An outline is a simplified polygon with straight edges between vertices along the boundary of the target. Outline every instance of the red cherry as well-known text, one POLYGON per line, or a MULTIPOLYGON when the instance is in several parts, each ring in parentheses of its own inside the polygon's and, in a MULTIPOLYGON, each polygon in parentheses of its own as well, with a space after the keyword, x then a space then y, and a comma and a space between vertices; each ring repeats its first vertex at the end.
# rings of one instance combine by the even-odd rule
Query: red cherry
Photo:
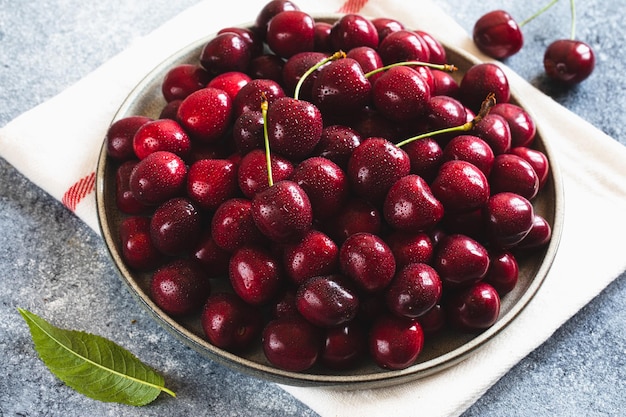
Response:
POLYGON ((401 317, 414 318, 420 317, 432 308, 438 303, 442 293, 442 284, 437 271, 427 264, 421 263, 411 263, 400 269, 385 292, 386 304, 391 312, 401 317))
POLYGON ((510 102, 510 89, 508 79, 505 73, 497 64, 491 63, 481 63, 472 66, 464 74, 459 85, 459 96, 461 101, 471 110, 476 113, 480 108, 482 103, 490 93, 494 93, 496 103, 510 102))
POLYGON ((105 141, 106 143, 107 155, 116 160, 123 161, 136 158, 133 146, 133 139, 136 132, 142 125, 154 119, 144 116, 129 116, 117 120, 111 124, 107 130, 105 141))
POLYGON ((237 71, 230 71, 218 75, 211 79, 205 86, 209 88, 215 88, 226 92, 232 101, 244 85, 251 81, 251 78, 245 73, 237 71))
POLYGON ((197 204, 201 209, 208 210, 215 210, 217 207, 228 199, 235 197, 237 190, 237 167, 232 161, 225 159, 202 159, 190 165, 187 178, 187 194, 191 200, 197 204))
POLYGON ((397 122, 404 122, 419 117, 427 108, 428 102, 430 98, 430 89, 427 83, 424 79, 415 69, 405 66, 391 67, 378 77, 372 89, 372 97, 375 107, 386 117, 397 122))
POLYGON ((493 244, 504 248, 514 246, 522 241, 526 235, 530 232, 533 226, 534 214, 534 210, 532 205, 527 199, 520 195, 510 192, 502 192, 497 194, 492 195, 484 208, 484 217, 486 222, 488 234, 493 244))
POLYGON ((202 217, 195 205, 188 198, 179 197, 167 201, 157 208, 151 219, 150 228, 150 233, 152 241, 155 246, 161 253, 174 256, 190 251, 200 238, 202 217))
POLYGON ((312 367, 318 361, 322 347, 322 337, 316 328, 301 317, 284 317, 270 321, 263 330, 262 337, 262 346, 266 357, 271 364, 281 369, 296 372, 302 372, 312 367))
POLYGON ((205 276, 201 267, 193 261, 185 259, 177 259, 163 266, 154 272, 151 279, 150 286, 150 295, 154 302, 168 314, 178 316, 191 314, 199 310, 209 295, 211 290, 210 282, 205 276))
POLYGON ((191 152, 191 141, 187 133, 179 123, 170 119, 158 119, 144 124, 137 130, 133 138, 133 147, 135 154, 139 159, 143 159, 148 155, 156 151, 168 151, 176 154, 184 158, 191 152))
POLYGON ((349 278, 361 289, 369 293, 380 291, 387 287, 393 278, 396 268, 395 260, 392 252, 388 245, 378 236, 373 234, 360 232, 352 235, 347 238, 342 245, 339 252, 340 266, 345 275, 349 278))
POLYGON ((139 161, 135 160, 128 160, 119 166, 116 172, 116 207, 122 212, 128 214, 138 214, 146 212, 149 207, 145 204, 137 199, 130 188, 130 177, 135 167, 139 161))
POLYGON ((145 271, 153 269, 161 263, 163 257, 153 244, 150 237, 150 220, 148 217, 132 216, 123 220, 119 227, 119 233, 122 251, 122 256, 125 262, 132 268, 139 270, 145 271))
POLYGON ((539 178, 531 164, 521 157, 514 154, 502 154, 495 157, 493 166, 489 181, 492 194, 503 192, 510 192, 518 194, 529 200, 533 199, 537 195, 539 188, 539 178))
POLYGON ((467 236, 460 234, 452 234, 443 239, 438 245, 433 264, 439 275, 444 285, 448 285, 454 288, 465 287, 483 279, 487 273, 490 263, 489 254, 486 248, 477 241, 467 236))
POLYGON ((543 61, 546 74, 550 78, 568 85, 578 84, 590 76, 595 66, 595 55, 592 48, 587 44, 581 41, 568 39, 564 39, 555 41, 549 45, 545 52, 543 61))
POLYGON ((518 281, 519 273, 519 267, 515 257, 509 250, 500 250, 490 253, 490 267, 483 281, 493 286, 501 297, 514 289, 518 281))
POLYGON ((424 337, 422 329, 420 325, 416 320, 388 315, 384 315, 375 320, 370 331, 369 342, 369 351, 375 363, 382 368, 386 369, 397 370, 406 368, 413 364, 417 359, 424 345, 424 337))
POLYGON ((285 272, 288 278, 296 284, 301 284, 308 279, 316 276, 329 275, 336 271, 339 264, 339 249, 335 242, 328 236, 322 232, 312 229, 304 235, 301 241, 285 245, 283 256, 283 263, 285 272))
POLYGON ((211 222, 211 235, 217 246, 226 251, 231 252, 241 247, 251 245, 257 245, 266 240, 256 226, 252 217, 251 208, 252 204, 250 200, 243 198, 233 198, 226 201, 219 206, 213 215, 211 222))
POLYGON ((503 10, 494 10, 480 17, 476 22, 473 29, 473 39, 477 47, 484 53, 492 58, 503 59, 511 56, 517 53, 523 47, 523 34, 520 27, 510 14, 503 10))
POLYGON ((449 299, 446 304, 446 316, 450 323, 458 329, 467 332, 480 332, 492 326, 497 320, 499 315, 501 302, 497 291, 489 284, 485 282, 479 282, 468 288, 459 292, 449 299))
POLYGON ((195 64, 180 64, 168 70, 161 85, 161 89, 163 96, 167 102, 171 102, 175 100, 181 100, 185 98, 190 94, 195 91, 205 87, 211 78, 208 72, 200 66, 195 64))
POLYGON ((207 42, 201 51, 199 59, 202 66, 213 76, 230 71, 246 72, 252 56, 252 45, 242 36, 233 32, 226 32, 217 35, 207 42))
POLYGON ((396 231, 385 237, 385 241, 389 246, 393 254, 396 261, 397 269, 400 269, 409 264, 414 263, 423 263, 430 264, 432 260, 434 251, 434 245, 433 241, 427 233, 422 232, 412 233, 408 233, 401 231, 396 231))
POLYGON ((194 92, 182 101, 178 109, 177 116, 180 123, 193 139, 206 143, 214 143, 223 136, 230 125, 233 118, 233 107, 231 98, 225 91, 214 88, 204 88, 194 92))
POLYGON ((417 232, 427 230, 436 225, 442 218, 444 214, 444 208, 441 202, 434 197, 430 188, 426 181, 420 176, 413 174, 409 174, 396 181, 389 190, 386 196, 383 207, 383 214, 385 219, 390 226, 396 230, 402 230, 408 232, 417 232))
POLYGON ((268 304, 278 293, 281 287, 283 279, 280 264, 268 250, 257 246, 245 246, 235 250, 230 259, 229 264, 229 279, 233 289, 240 298, 249 304, 258 306, 268 304))
POLYGON ((299 286, 296 295, 296 305, 298 310, 303 317, 316 326, 324 328, 335 327, 346 324, 353 320, 357 313, 358 309, 358 298, 355 292, 349 286, 344 283, 343 277, 334 275, 328 276, 318 276, 308 279, 299 286))
POLYGON ((345 325, 332 328, 326 330, 325 340, 320 357, 320 362, 326 367, 330 369, 341 370, 351 369, 358 365, 364 356, 367 350, 367 335, 360 324, 353 321, 345 325))
POLYGON ((486 177, 481 170, 469 162, 460 160, 452 160, 442 164, 435 179, 430 186, 433 194, 443 205, 445 210, 451 212, 467 212, 482 207, 488 200, 490 193, 490 189, 488 181, 486 177))
POLYGON ((348 13, 340 17, 333 25, 330 35, 330 39, 333 50, 349 51, 354 48, 364 46, 372 48, 377 48, 379 44, 378 32, 374 24, 368 19, 358 14, 348 13))
POLYGON ((148 205, 157 205, 171 198, 183 194, 187 172, 187 167, 182 159, 177 155, 173 153, 165 151, 158 151, 150 154, 137 163, 130 176, 129 181, 129 185, 130 189, 137 200, 148 205))
POLYGON ((286 10, 277 14, 268 22, 267 26, 266 41, 270 49, 277 55, 283 58, 288 58, 298 53, 313 50, 315 37, 315 23, 313 18, 308 14, 299 10, 286 10))

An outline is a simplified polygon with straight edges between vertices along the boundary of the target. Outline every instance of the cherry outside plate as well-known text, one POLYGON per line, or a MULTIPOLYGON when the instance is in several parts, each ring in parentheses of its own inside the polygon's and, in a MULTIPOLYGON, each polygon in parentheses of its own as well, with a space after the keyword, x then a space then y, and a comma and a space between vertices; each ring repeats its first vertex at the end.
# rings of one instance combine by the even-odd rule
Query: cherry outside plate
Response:
MULTIPOLYGON (((542 134, 541 126, 537 126, 537 137, 533 146, 545 153, 549 159, 551 171, 548 181, 533 203, 536 212, 546 218, 552 227, 552 236, 550 244, 541 250, 518 260, 520 269, 519 280, 514 290, 502 298, 500 317, 492 327, 479 334, 446 333, 427 338, 423 349, 416 363, 406 369, 393 371, 384 370, 371 362, 357 369, 343 372, 333 372, 315 367, 305 372, 299 373, 281 370, 271 365, 265 358, 260 346, 241 357, 215 347, 205 340, 198 315, 188 318, 171 318, 154 303, 149 296, 150 274, 136 272, 126 266, 123 260, 117 226, 125 216, 115 206, 115 176, 118 164, 107 157, 105 141, 100 152, 97 173, 96 187, 97 209, 101 231, 112 259, 123 280, 141 305, 149 311, 158 323, 185 343, 208 358, 240 372, 271 381, 296 386, 335 386, 344 389, 371 388, 393 385, 427 376, 458 363, 483 346, 514 321, 516 317, 535 295, 547 275, 557 251, 563 223, 563 197, 562 183, 554 155, 542 134)), ((165 103, 161 91, 161 82, 165 74, 172 66, 182 63, 197 63, 202 48, 213 35, 198 41, 184 48, 160 64, 137 85, 122 104, 113 120, 133 115, 142 115, 157 118, 165 103)), ((469 67, 480 62, 461 50, 445 45, 449 62, 460 68, 456 73, 458 80, 469 67)), ((532 115, 532 110, 524 106, 523 99, 512 92, 511 102, 522 106, 532 115)), ((316 20, 335 21, 339 15, 314 16, 316 20)))

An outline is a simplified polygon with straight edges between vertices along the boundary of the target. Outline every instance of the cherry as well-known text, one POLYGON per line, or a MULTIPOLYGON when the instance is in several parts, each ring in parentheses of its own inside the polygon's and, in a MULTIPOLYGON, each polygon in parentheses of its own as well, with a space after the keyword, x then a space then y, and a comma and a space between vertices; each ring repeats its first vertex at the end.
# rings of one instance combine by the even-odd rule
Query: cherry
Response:
POLYGON ((137 130, 133 138, 133 147, 135 155, 140 159, 144 158, 149 154, 156 151, 168 151, 176 154, 184 158, 190 153, 191 147, 191 141, 187 133, 179 123, 170 119, 158 119, 144 124, 137 130))
POLYGON ((420 324, 425 335, 430 335, 435 334, 441 331, 446 325, 446 321, 445 312, 441 304, 437 304, 429 310, 418 318, 417 319, 420 324))
POLYGON ((189 256, 192 259, 196 260, 203 268, 208 278, 223 278, 227 276, 230 253, 216 244, 211 231, 210 227, 205 230, 195 246, 191 250, 189 256))
POLYGON ((222 73, 212 78, 206 85, 206 87, 219 89, 227 93, 232 101, 244 85, 251 81, 251 77, 245 73, 237 71, 230 71, 228 72, 222 73))
MULTIPOLYGON (((356 60, 366 74, 383 66, 382 60, 376 49, 368 46, 359 46, 351 49, 347 52, 346 57, 356 60)), ((383 74, 379 73, 369 77, 370 82, 374 84, 378 77, 383 74)))
POLYGON ((476 64, 469 68, 463 76, 459 84, 459 92, 460 100, 475 113, 478 110, 485 99, 490 93, 494 94, 496 103, 510 102, 510 89, 508 79, 502 69, 496 63, 481 63, 476 64))
POLYGON ((510 14, 503 10, 494 10, 480 17, 476 22, 473 29, 473 40, 477 47, 484 53, 492 58, 503 59, 511 56, 515 54, 522 48, 524 40, 522 31, 520 27, 510 14))
MULTIPOLYGON (((268 188, 269 186, 265 152, 261 149, 254 149, 245 155, 241 160, 238 170, 238 184, 241 191, 247 198, 252 198, 258 193, 268 188)), ((270 155, 272 175, 274 180, 279 181, 283 179, 287 179, 292 175, 294 168, 293 162, 277 154, 270 155)))
POLYGON ((363 109, 370 101, 371 89, 371 85, 358 62, 351 58, 345 58, 332 61, 320 68, 316 79, 314 80, 312 88, 312 102, 319 108, 323 115, 349 115, 354 114, 363 109))
POLYGON ((267 24, 266 42, 270 49, 277 55, 283 58, 288 58, 298 53, 313 50, 315 37, 315 23, 313 18, 308 14, 300 10, 285 10, 275 15, 267 24))
POLYGON ((174 256, 187 252, 196 244, 200 236, 202 218, 196 206, 189 200, 183 197, 179 197, 167 201, 158 207, 155 211, 151 219, 150 228, 150 234, 153 244, 161 253, 174 256))
POLYGON ((129 187, 136 199, 145 204, 150 205, 157 205, 171 198, 181 194, 184 190, 187 172, 187 167, 182 159, 177 155, 171 152, 165 151, 158 151, 150 154, 137 163, 130 176, 129 181, 129 187))
POLYGON ((241 198, 232 198, 221 204, 216 210, 211 219, 211 234, 216 245, 226 251, 231 252, 243 246, 260 244, 266 240, 256 226, 252 217, 252 204, 249 199, 241 198))
POLYGON ((379 137, 368 137, 353 151, 348 163, 347 174, 355 194, 375 203, 383 201, 389 189, 396 181, 410 172, 410 161, 407 153, 402 149, 396 146, 387 139, 379 137))
POLYGON ((536 135, 536 127, 534 121, 526 111, 518 105, 511 103, 498 103, 490 109, 490 114, 496 114, 502 116, 508 123, 511 135, 511 147, 526 147, 531 145, 536 135))
POLYGON ((518 249, 526 250, 540 248, 546 245, 550 240, 552 234, 552 230, 549 222, 541 215, 535 214, 533 217, 531 229, 528 233, 514 248, 518 249))
POLYGON ((490 267, 484 279, 485 282, 493 286, 501 297, 513 290, 518 281, 519 275, 519 268, 518 263, 514 255, 509 250, 498 250, 490 253, 490 267))
POLYGON ((439 40, 434 37, 430 33, 420 30, 414 31, 422 38, 428 47, 429 53, 429 62, 436 64, 447 64, 447 53, 445 49, 439 40))
POLYGON ((330 369, 341 370, 351 369, 357 366, 361 361, 367 352, 367 336, 362 325, 353 321, 342 326, 333 327, 326 330, 324 343, 319 360, 321 364, 330 369))
POLYGON ((202 66, 210 74, 214 76, 226 72, 235 71, 242 72, 246 72, 252 56, 252 45, 242 36, 233 32, 225 32, 218 34, 206 43, 201 52, 199 59, 202 66))
POLYGON ((463 125, 467 120, 467 113, 464 105, 458 100, 452 97, 443 95, 439 95, 437 96, 431 96, 428 100, 426 110, 426 114, 428 125, 431 130, 436 130, 463 125))
POLYGON ((122 212, 128 214, 138 214, 146 212, 149 206, 137 200, 130 188, 130 177, 134 169, 138 162, 137 160, 127 160, 118 167, 116 171, 116 207, 122 212))
POLYGON ((233 112, 236 118, 237 117, 246 111, 258 111, 261 107, 261 103, 264 98, 271 104, 275 99, 285 96, 285 92, 279 83, 270 79, 253 79, 242 87, 233 102, 233 112))
POLYGON ((528 162, 536 173, 539 180, 539 189, 541 190, 547 181, 550 170, 550 165, 546 154, 538 150, 527 147, 515 147, 510 150, 510 153, 519 156, 528 162))
POLYGON ((235 250, 232 255, 229 262, 229 279, 233 289, 238 296, 244 301, 249 304, 257 306, 268 304, 279 292, 283 280, 282 269, 277 259, 267 250, 259 246, 244 246, 235 250))
POLYGON ((182 102, 182 99, 177 99, 169 102, 164 105, 159 114, 159 119, 166 119, 177 120, 177 112, 181 102, 182 102))
MULTIPOLYGON (((309 69, 328 57, 328 54, 314 51, 307 51, 298 53, 290 57, 285 63, 282 69, 282 76, 284 89, 289 96, 293 96, 297 85, 301 78, 309 69)), ((311 100, 311 91, 313 83, 318 73, 315 71, 308 74, 300 89, 300 98, 307 100, 311 100)))
POLYGON ((419 117, 426 110, 430 95, 430 89, 427 83, 424 79, 415 69, 405 66, 398 66, 387 69, 383 74, 379 76, 374 85, 372 91, 372 100, 375 107, 386 117, 397 122, 404 122, 419 117))
POLYGON ((282 243, 301 238, 304 233, 309 230, 312 225, 313 217, 310 200, 302 188, 295 182, 288 180, 281 180, 255 195, 252 201, 252 216, 256 225, 263 234, 273 241, 282 243))
POLYGON ((587 44, 581 41, 572 39, 561 39, 555 41, 548 46, 545 52, 543 61, 545 72, 549 78, 563 83, 567 85, 573 85, 581 82, 590 76, 595 66, 595 55, 592 48, 587 44))
POLYGON ((495 157, 492 148, 482 139, 473 135, 459 135, 450 141, 443 150, 442 161, 459 160, 463 160, 471 163, 481 170, 488 179, 493 166, 495 157))
POLYGON ((301 317, 297 309, 296 304, 295 297, 296 291, 293 287, 288 287, 283 289, 280 294, 276 297, 274 302, 272 302, 271 307, 271 311, 270 313, 272 318, 295 317, 301 317))
POLYGON ((210 74, 202 67, 196 64, 180 64, 168 70, 161 85, 161 89, 163 96, 167 102, 184 99, 190 94, 195 91, 205 87, 211 78, 210 74))
POLYGON ((224 159, 202 159, 190 165, 187 178, 187 196, 203 210, 214 210, 226 200, 235 196, 237 192, 237 167, 232 161, 224 159))
POLYGON ((263 136, 264 124, 262 112, 259 110, 257 111, 245 111, 235 119, 232 131, 232 140, 238 152, 242 157, 254 149, 262 148, 263 144, 263 136))
POLYGON ((404 29, 389 33, 380 43, 377 50, 384 64, 387 65, 395 63, 410 61, 415 61, 428 62, 430 52, 427 45, 416 32, 404 29))
POLYGON ((249 347, 261 333, 263 326, 262 316, 256 308, 245 303, 233 293, 221 292, 209 296, 201 313, 201 326, 208 341, 219 348, 234 352, 240 351, 249 347))
POLYGON ((296 306, 301 315, 307 320, 316 326, 326 328, 335 327, 346 324, 354 319, 358 310, 358 298, 355 292, 347 285, 343 281, 345 280, 340 276, 331 275, 329 276, 318 276, 308 279, 299 286, 296 295, 296 306))
POLYGON ((441 202, 434 197, 430 188, 426 181, 420 176, 413 174, 408 174, 396 181, 389 190, 385 198, 383 209, 383 215, 388 224, 396 230, 401 230, 409 232, 417 232, 427 230, 435 226, 442 218, 444 214, 444 208, 441 202))
POLYGON ((440 166, 443 162, 443 150, 437 140, 430 138, 425 138, 408 143, 402 147, 409 157, 411 166, 410 173, 420 176, 429 183, 435 178, 440 166))
POLYGON ((537 195, 539 188, 539 179, 531 164, 521 157, 513 154, 503 154, 495 157, 492 171, 489 180, 492 194, 503 192, 512 192, 520 195, 529 200, 533 199, 537 195))
POLYGON ((436 269, 443 283, 453 288, 466 287, 483 279, 487 273, 490 263, 489 253, 485 247, 477 241, 463 234, 452 234, 447 236, 438 244, 433 263, 434 268, 436 269))
POLYGON ((251 57, 254 58, 262 54, 264 45, 262 40, 257 32, 250 28, 240 27, 226 27, 221 29, 216 33, 220 34, 230 32, 237 34, 243 38, 250 46, 251 57))
POLYGON ((371 19, 371 22, 375 27, 378 33, 379 43, 390 33, 401 30, 405 29, 404 24, 396 19, 384 17, 376 17, 371 19))
POLYGON ((326 231, 337 243, 341 244, 350 236, 356 233, 365 232, 375 234, 379 234, 382 229, 382 215, 378 209, 373 205, 365 200, 354 198, 350 198, 336 216, 331 217, 323 226, 326 231))
POLYGON ((133 139, 136 132, 142 125, 154 119, 144 116, 129 116, 117 120, 111 124, 107 130, 105 141, 106 143, 107 155, 112 158, 119 161, 123 161, 136 158, 133 146, 133 139))
POLYGON ((354 129, 348 126, 340 125, 330 125, 323 128, 318 144, 314 150, 313 154, 329 159, 345 170, 347 166, 349 158, 353 151, 360 145, 362 138, 360 134, 354 129))
POLYGON ((253 31, 259 35, 263 41, 264 40, 267 32, 267 26, 269 21, 278 14, 283 11, 292 10, 300 10, 299 6, 291 0, 270 0, 263 6, 257 15, 253 27, 253 31))
POLYGON ((267 132, 269 137, 270 145, 275 152, 293 160, 301 160, 310 154, 319 142, 323 127, 322 115, 318 108, 310 102, 289 97, 282 97, 277 99, 268 107, 267 120, 267 132))
POLYGON ((497 114, 493 114, 489 113, 482 118, 478 123, 476 123, 471 133, 483 139, 491 148, 494 154, 497 155, 505 153, 509 151, 511 147, 511 133, 509 125, 505 118, 497 114))
POLYGON ((281 369, 296 372, 302 372, 312 367, 317 361, 320 355, 323 341, 319 331, 311 324, 301 317, 285 317, 271 320, 265 327, 262 334, 262 346, 266 357, 271 364, 281 369))
POLYGON ((303 237, 300 241, 286 245, 283 252, 283 259, 284 271, 288 278, 296 284, 301 284, 308 279, 317 276, 329 275, 336 271, 339 264, 339 249, 337 245, 329 236, 322 232, 311 228, 303 237))
POLYGON ((446 304, 446 316, 451 324, 462 331, 471 332, 480 332, 492 326, 497 321, 500 310, 500 298, 494 287, 485 282, 478 282, 472 286, 459 292, 449 299, 446 304))
POLYGON ((424 335, 420 324, 414 319, 393 316, 389 314, 377 318, 372 325, 369 338, 369 350, 373 360, 379 366, 384 369, 397 370, 407 368, 415 362, 423 347, 424 343, 424 335))
POLYGON ((150 295, 156 304, 168 314, 177 316, 188 315, 200 310, 207 297, 210 295, 211 289, 210 282, 204 274, 202 269, 198 264, 191 260, 185 259, 176 259, 156 270, 151 277, 150 286, 150 295))
POLYGON ((248 71, 249 76, 254 79, 267 79, 272 80, 282 85, 283 81, 282 76, 285 60, 274 53, 265 53, 251 60, 248 71))
POLYGON ((412 233, 401 231, 396 231, 386 236, 385 240, 392 252, 396 261, 396 265, 399 270, 409 264, 416 263, 421 263, 430 264, 432 260, 434 252, 434 245, 433 241, 427 233, 423 232, 412 233))
POLYGON ((484 208, 484 215, 486 222, 486 226, 489 237, 492 243, 501 247, 505 248, 514 246, 522 241, 532 228, 534 217, 534 210, 532 205, 527 199, 520 195, 510 192, 501 192, 491 196, 484 208))
POLYGON ((377 48, 379 44, 379 39, 378 32, 374 24, 368 19, 358 14, 348 13, 340 17, 333 25, 330 35, 330 39, 333 50, 338 50, 349 51, 354 48, 364 46, 372 48, 377 48))
POLYGON ((430 69, 433 77, 433 89, 431 92, 431 96, 447 96, 457 98, 458 96, 459 85, 455 78, 448 72, 442 70, 434 69, 430 69))
POLYGON ((396 265, 395 259, 391 250, 387 244, 378 236, 370 233, 361 232, 349 236, 342 244, 339 251, 340 267, 344 274, 349 278, 361 289, 369 293, 380 291, 387 287, 393 278, 395 273, 396 265))
POLYGON ((332 28, 332 24, 327 22, 320 21, 316 21, 315 24, 314 47, 314 51, 319 52, 330 52, 332 49, 330 38, 330 33, 332 28))
POLYGON ((386 304, 391 312, 401 317, 414 318, 420 317, 433 307, 439 302, 442 292, 442 283, 436 270, 429 265, 422 263, 411 263, 400 269, 385 292, 386 304))
POLYGON ((490 193, 490 188, 488 180, 482 171, 474 165, 469 162, 460 160, 451 160, 442 164, 435 179, 431 185, 431 190, 433 194, 443 205, 446 212, 465 212, 482 207, 488 200, 490 193))
POLYGON ((148 271, 157 267, 162 262, 162 254, 156 249, 151 240, 150 235, 150 221, 149 217, 137 216, 126 217, 120 224, 119 231, 123 259, 131 268, 142 271, 148 271))
POLYGON ((233 117, 233 105, 230 96, 224 91, 220 89, 207 87, 193 92, 182 101, 177 112, 177 118, 182 126, 194 140, 206 143, 214 143, 223 136, 229 127, 233 117))

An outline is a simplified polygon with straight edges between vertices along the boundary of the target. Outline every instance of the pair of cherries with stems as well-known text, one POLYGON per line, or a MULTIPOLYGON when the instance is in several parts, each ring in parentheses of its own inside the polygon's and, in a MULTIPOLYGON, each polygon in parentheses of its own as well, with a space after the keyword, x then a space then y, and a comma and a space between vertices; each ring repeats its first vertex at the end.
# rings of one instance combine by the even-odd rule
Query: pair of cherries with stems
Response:
MULTIPOLYGON (((551 43, 546 49, 544 54, 543 63, 546 75, 551 79, 570 85, 578 84, 590 76, 595 66, 595 55, 592 48, 586 43, 576 39, 576 23, 575 0, 570 0, 571 22, 570 39, 559 39, 551 43)), ((560 0, 551 0, 549 3, 525 20, 518 24, 509 13, 503 10, 494 10, 484 15, 475 23, 473 31, 473 39, 478 48, 487 55, 496 59, 505 59, 515 54, 522 48, 524 41, 522 27, 542 14, 556 4, 560 0)))

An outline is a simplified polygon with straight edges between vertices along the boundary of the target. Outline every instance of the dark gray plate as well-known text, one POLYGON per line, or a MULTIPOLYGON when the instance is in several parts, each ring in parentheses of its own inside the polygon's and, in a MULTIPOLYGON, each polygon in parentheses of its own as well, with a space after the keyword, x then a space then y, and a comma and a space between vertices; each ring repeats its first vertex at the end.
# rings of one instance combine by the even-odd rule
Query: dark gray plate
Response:
MULTIPOLYGON (((489 329, 477 335, 472 334, 446 333, 428 339, 415 365, 399 371, 385 371, 371 362, 355 370, 334 373, 317 368, 301 373, 290 372, 275 368, 266 360, 260 347, 241 357, 213 346, 204 339, 199 317, 179 319, 170 317, 149 298, 149 274, 135 272, 124 265, 117 229, 124 215, 117 210, 115 202, 115 177, 117 164, 108 158, 104 144, 101 150, 97 169, 96 192, 98 214, 101 231, 113 261, 131 292, 162 326, 188 345, 208 358, 238 371, 275 382, 299 386, 336 386, 344 389, 369 388, 387 386, 424 377, 456 364, 487 343, 503 329, 510 324, 534 296, 546 277, 557 251, 563 223, 563 197, 562 182, 554 156, 539 126, 534 146, 546 154, 551 165, 550 177, 541 192, 533 201, 536 213, 545 217, 552 226, 553 235, 550 244, 544 249, 524 258, 518 258, 520 270, 519 281, 514 290, 502 298, 501 312, 498 321, 489 329)), ((213 35, 187 46, 163 62, 145 77, 130 93, 119 109, 113 121, 132 115, 142 115, 157 118, 165 103, 160 89, 163 77, 172 66, 182 63, 197 63, 201 48, 213 35)), ((476 59, 462 51, 446 45, 449 62, 457 66, 460 70, 456 73, 459 78, 469 67, 477 63, 476 59)), ((532 110, 524 106, 523 97, 517 97, 513 91, 512 102, 522 106, 532 115, 532 110)), ((338 17, 332 15, 315 18, 332 22, 338 17)))

